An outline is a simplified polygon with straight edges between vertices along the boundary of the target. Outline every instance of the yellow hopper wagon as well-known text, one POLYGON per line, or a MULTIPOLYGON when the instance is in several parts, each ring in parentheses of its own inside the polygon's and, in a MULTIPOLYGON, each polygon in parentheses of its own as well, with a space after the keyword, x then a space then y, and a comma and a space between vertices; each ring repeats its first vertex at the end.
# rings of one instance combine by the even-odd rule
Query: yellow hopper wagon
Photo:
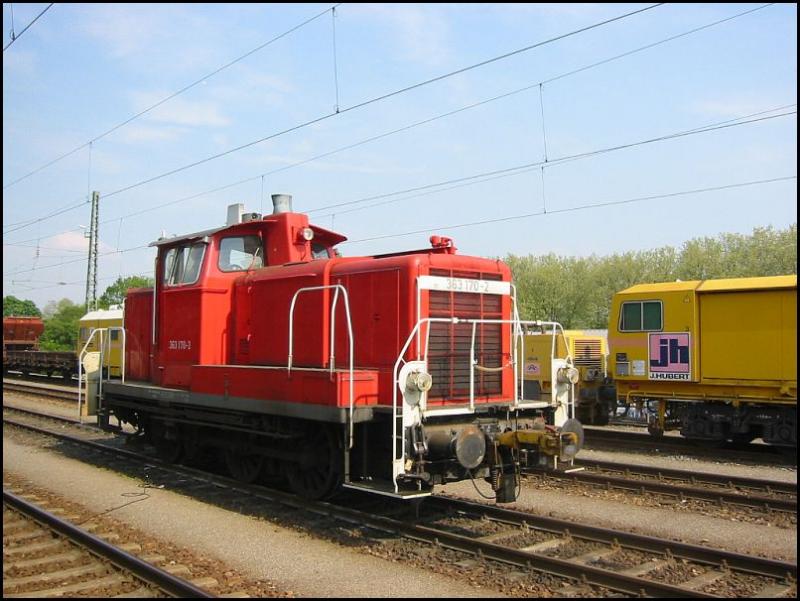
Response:
POLYGON ((684 437, 711 442, 747 442, 760 437, 767 443, 796 449, 797 364, 796 360, 797 276, 784 276, 709 280, 637 285, 617 293, 613 299, 609 320, 610 369, 615 381, 619 400, 628 403, 646 403, 658 407, 648 423, 652 434, 662 434, 665 430, 678 429, 684 437))

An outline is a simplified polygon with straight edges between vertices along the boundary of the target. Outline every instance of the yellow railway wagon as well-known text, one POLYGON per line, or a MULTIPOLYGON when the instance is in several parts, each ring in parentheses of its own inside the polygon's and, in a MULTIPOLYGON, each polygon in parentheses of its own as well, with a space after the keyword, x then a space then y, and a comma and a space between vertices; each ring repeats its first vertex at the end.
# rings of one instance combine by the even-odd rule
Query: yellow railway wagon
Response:
MULTIPOLYGON (((77 351, 79 355, 91 336, 90 344, 86 348, 87 352, 100 352, 99 346, 100 334, 92 335, 95 330, 101 328, 121 328, 123 324, 123 309, 112 306, 111 309, 90 311, 79 320, 79 333, 77 351)), ((123 350, 122 336, 119 329, 111 329, 103 332, 103 337, 105 349, 104 368, 111 377, 121 377, 121 363, 123 350)))
MULTIPOLYGON (((590 333, 578 330, 566 330, 563 337, 556 337, 555 357, 563 359, 570 355, 579 374, 579 379, 575 386, 576 417, 583 423, 603 425, 608 423, 609 415, 616 403, 613 388, 607 374, 607 342, 605 336, 590 333)), ((553 337, 548 333, 538 333, 528 332, 524 337, 524 366, 523 395, 525 399, 535 399, 542 395, 549 395, 551 390, 551 360, 553 337)))
POLYGON ((650 431, 658 435, 665 430, 679 428, 683 436, 710 441, 748 441, 760 437, 767 443, 796 448, 797 364, 796 360, 797 276, 784 276, 710 280, 637 285, 617 293, 613 298, 609 321, 610 369, 615 380, 620 400, 627 402, 655 402, 658 408, 657 416, 651 418, 650 431))

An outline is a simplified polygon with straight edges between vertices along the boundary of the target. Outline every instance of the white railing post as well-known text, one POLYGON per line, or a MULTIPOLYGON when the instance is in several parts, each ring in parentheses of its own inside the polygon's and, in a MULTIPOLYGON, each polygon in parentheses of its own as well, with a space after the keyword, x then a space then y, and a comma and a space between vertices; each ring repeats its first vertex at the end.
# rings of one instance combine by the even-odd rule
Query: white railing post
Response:
POLYGON ((471 338, 470 357, 470 409, 474 411, 474 371, 476 362, 475 355, 475 339, 476 335, 477 321, 473 321, 472 326, 471 338))
MULTIPOLYGON (((335 312, 340 290, 343 294, 347 321, 349 344, 349 449, 353 446, 354 427, 353 423, 354 401, 354 345, 352 323, 348 293, 345 287, 340 284, 299 288, 294 294, 290 305, 289 320, 289 344, 287 362, 287 373, 291 373, 293 358, 293 318, 297 299, 301 293, 335 289, 333 302, 330 310, 332 314, 329 351, 329 363, 333 366, 334 358, 335 326, 335 312)), ((331 366, 330 373, 335 371, 331 366)))
POLYGON ((89 345, 99 332, 100 343, 98 347, 100 350, 100 387, 97 394, 102 393, 102 379, 103 357, 103 340, 102 333, 108 328, 94 328, 90 334, 78 355, 78 414, 79 422, 82 423, 82 417, 81 413, 83 400, 82 396, 83 386, 83 365, 82 361, 86 354, 89 345))

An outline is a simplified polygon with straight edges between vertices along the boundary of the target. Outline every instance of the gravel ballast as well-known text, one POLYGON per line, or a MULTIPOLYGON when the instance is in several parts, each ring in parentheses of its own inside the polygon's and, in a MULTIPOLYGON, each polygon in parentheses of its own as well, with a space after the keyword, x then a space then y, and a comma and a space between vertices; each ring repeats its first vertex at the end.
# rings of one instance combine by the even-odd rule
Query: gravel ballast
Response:
MULTIPOLYGON (((501 596, 500 592, 457 580, 395 561, 390 562, 345 548, 262 520, 258 520, 216 507, 159 488, 147 488, 149 496, 146 500, 115 509, 111 515, 133 527, 176 544, 217 558, 251 578, 270 581, 280 590, 296 596, 331 597, 388 597, 392 596, 435 597, 501 596)), ((53 452, 12 441, 6 433, 3 442, 3 470, 99 513, 123 505, 128 495, 142 491, 138 481, 61 456, 53 452)))

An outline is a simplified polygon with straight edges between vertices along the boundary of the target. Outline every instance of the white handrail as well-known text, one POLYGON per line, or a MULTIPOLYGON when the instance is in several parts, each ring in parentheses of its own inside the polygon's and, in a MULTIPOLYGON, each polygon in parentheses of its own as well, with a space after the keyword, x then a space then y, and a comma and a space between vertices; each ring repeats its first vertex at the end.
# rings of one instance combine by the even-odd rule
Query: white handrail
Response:
POLYGON ((474 368, 476 363, 475 354, 475 340, 477 327, 477 323, 473 322, 472 326, 471 337, 470 360, 470 409, 474 411, 474 368))
MULTIPOLYGON (((474 319, 453 317, 449 318, 420 318, 412 329, 400 351, 393 367, 392 424, 392 456, 393 460, 392 469, 395 493, 399 491, 395 469, 398 459, 405 460, 405 426, 400 435, 402 457, 397 457, 397 442, 398 391, 402 386, 398 379, 401 365, 407 363, 405 356, 413 341, 420 336, 422 326, 427 326, 424 345, 420 345, 418 339, 418 347, 423 346, 425 350, 423 360, 427 367, 428 359, 428 342, 432 323, 446 323, 455 325, 460 323, 471 324, 473 328, 472 341, 470 355, 470 402, 469 409, 463 412, 474 412, 474 382, 473 378, 474 358, 474 338, 477 325, 509 324, 518 332, 522 332, 524 326, 532 326, 539 327, 548 325, 561 330, 563 335, 563 327, 557 322, 529 321, 521 321, 515 311, 515 319, 474 319)), ((514 408, 518 408, 521 390, 517 387, 516 376, 514 382, 514 408)), ((522 352, 520 346, 514 345, 513 350, 514 360, 518 362, 518 354, 522 352)), ((519 370, 521 383, 523 370, 519 370)), ((515 366, 512 360, 512 368, 515 366)))
MULTIPOLYGON (((290 375, 293 361, 293 318, 296 302, 299 295, 306 292, 336 289, 331 309, 331 322, 329 362, 332 366, 334 361, 335 317, 336 306, 339 298, 339 291, 343 292, 344 303, 347 320, 349 343, 349 448, 352 449, 354 440, 353 414, 354 408, 354 348, 352 322, 348 294, 346 288, 340 284, 299 288, 294 294, 290 305, 289 320, 289 339, 287 365, 287 371, 290 375)), ((331 366, 330 373, 334 371, 331 366)))
MULTIPOLYGON (((108 356, 110 359, 111 353, 111 338, 110 333, 113 331, 120 331, 122 336, 121 362, 120 373, 122 382, 125 382, 125 364, 126 334, 124 326, 112 326, 104 328, 94 328, 88 338, 78 356, 78 413, 79 421, 82 422, 82 417, 81 412, 83 400, 82 396, 83 370, 83 359, 87 353, 87 348, 94 338, 99 332, 100 374, 98 386, 98 399, 102 399, 103 374, 102 370, 106 362, 105 349, 108 348, 108 356), (103 335, 106 331, 110 334, 107 338, 103 335)), ((108 368, 108 379, 111 380, 111 366, 109 363, 108 368)))

